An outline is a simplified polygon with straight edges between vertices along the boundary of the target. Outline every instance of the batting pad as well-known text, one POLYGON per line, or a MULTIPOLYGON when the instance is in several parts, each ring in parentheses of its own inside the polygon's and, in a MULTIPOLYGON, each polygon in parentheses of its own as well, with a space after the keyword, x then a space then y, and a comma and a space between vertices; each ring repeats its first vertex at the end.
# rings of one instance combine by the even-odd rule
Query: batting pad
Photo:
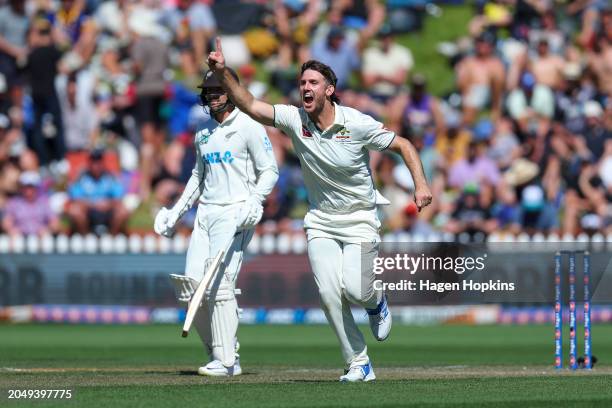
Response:
POLYGON ((212 344, 213 348, 212 353, 214 359, 220 360, 225 367, 231 367, 235 364, 236 338, 238 323, 238 309, 235 297, 232 297, 230 300, 216 301, 212 315, 212 344))

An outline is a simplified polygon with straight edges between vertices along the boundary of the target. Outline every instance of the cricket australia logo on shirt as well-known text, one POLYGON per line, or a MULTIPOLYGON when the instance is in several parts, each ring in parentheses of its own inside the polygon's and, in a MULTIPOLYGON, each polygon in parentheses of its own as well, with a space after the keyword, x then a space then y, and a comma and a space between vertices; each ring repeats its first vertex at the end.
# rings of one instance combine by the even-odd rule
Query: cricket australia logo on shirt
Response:
POLYGON ((212 152, 203 154, 203 159, 205 163, 210 165, 215 164, 226 163, 231 164, 234 160, 230 151, 225 151, 224 153, 218 152, 212 152))
POLYGON ((337 142, 350 142, 352 139, 351 133, 347 128, 343 127, 334 135, 333 140, 337 142))

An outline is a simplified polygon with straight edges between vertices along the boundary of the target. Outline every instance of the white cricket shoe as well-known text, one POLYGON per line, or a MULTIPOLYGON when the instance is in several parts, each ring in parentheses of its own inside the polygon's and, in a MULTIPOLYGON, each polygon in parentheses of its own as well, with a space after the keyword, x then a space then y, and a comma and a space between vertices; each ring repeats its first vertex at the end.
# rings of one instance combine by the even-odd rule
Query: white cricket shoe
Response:
POLYGON ((370 327, 375 338, 379 341, 384 341, 389 335, 392 325, 392 318, 388 307, 387 296, 383 294, 383 297, 376 309, 366 309, 368 314, 370 327))
POLYGON ((214 360, 203 366, 198 369, 198 374, 205 376, 221 377, 230 376, 237 376, 242 374, 242 370, 240 364, 239 357, 237 357, 235 361, 234 366, 229 368, 224 366, 219 360, 214 360))
POLYGON ((368 364, 354 366, 349 369, 345 374, 340 377, 340 382, 367 382, 372 381, 376 379, 372 366, 370 362, 366 363, 368 364))

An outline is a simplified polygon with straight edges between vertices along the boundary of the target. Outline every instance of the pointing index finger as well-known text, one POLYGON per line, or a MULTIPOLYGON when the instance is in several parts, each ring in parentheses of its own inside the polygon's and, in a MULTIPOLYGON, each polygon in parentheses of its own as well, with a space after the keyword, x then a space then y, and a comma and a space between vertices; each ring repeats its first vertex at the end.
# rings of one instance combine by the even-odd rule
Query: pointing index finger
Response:
POLYGON ((222 49, 220 37, 216 37, 216 51, 222 53, 222 49))

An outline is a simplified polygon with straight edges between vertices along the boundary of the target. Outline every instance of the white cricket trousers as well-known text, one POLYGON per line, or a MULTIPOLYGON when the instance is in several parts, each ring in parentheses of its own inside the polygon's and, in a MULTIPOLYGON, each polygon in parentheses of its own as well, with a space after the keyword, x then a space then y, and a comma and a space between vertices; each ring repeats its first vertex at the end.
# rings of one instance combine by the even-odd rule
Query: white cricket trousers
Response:
MULTIPOLYGON (((199 204, 186 256, 185 275, 199 281, 203 278, 205 263, 208 258, 214 258, 219 250, 223 249, 235 232, 236 226, 236 215, 243 203, 227 205, 199 204)), ((253 230, 244 230, 236 237, 226 257, 226 264, 225 273, 231 281, 235 282, 242 263, 243 252, 253 236, 253 230)))
POLYGON ((320 213, 314 215, 312 210, 305 220, 308 239, 308 253, 310 262, 319 291, 322 308, 340 343, 341 351, 347 367, 369 363, 367 348, 364 337, 354 320, 351 310, 351 303, 371 310, 377 307, 382 298, 382 291, 374 289, 373 284, 375 277, 373 269, 373 261, 378 253, 378 246, 372 243, 379 242, 377 225, 378 221, 375 213, 353 214, 351 225, 347 225, 346 218, 342 220, 328 219, 320 213), (355 242, 346 242, 345 237, 352 231, 360 232, 359 236, 354 234, 350 240, 355 242), (359 214, 369 220, 365 223, 359 219, 359 214), (338 228, 341 223, 344 228, 338 228), (361 242, 367 243, 362 247, 361 242), (321 225, 322 220, 326 225, 321 225))
MULTIPOLYGON (((199 312, 194 323, 208 355, 214 359, 222 361, 228 367, 234 364, 234 348, 237 341, 236 337, 238 325, 238 307, 235 297, 235 286, 243 259, 243 254, 252 237, 254 229, 241 231, 233 240, 232 245, 225 257, 225 268, 219 270, 216 278, 211 284, 211 297, 215 297, 209 303, 212 307, 208 314, 199 312)), ((235 216, 243 203, 225 205, 199 204, 186 258, 185 275, 199 282, 203 277, 206 262, 208 258, 213 258, 219 251, 224 248, 235 233, 236 225, 235 216)))

